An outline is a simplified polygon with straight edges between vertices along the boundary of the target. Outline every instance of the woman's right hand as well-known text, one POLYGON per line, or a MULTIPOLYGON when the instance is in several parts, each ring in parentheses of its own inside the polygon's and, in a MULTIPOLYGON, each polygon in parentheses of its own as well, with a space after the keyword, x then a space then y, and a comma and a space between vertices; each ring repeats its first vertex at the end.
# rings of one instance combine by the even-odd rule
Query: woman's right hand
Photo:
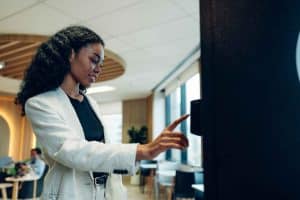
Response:
POLYGON ((188 141, 185 135, 180 132, 173 131, 177 126, 179 124, 183 121, 187 119, 190 115, 186 114, 177 119, 167 127, 163 130, 157 138, 151 142, 147 144, 139 144, 137 147, 137 154, 136 159, 137 161, 142 160, 150 160, 154 158, 161 153, 171 148, 179 149, 182 150, 188 147, 188 141))

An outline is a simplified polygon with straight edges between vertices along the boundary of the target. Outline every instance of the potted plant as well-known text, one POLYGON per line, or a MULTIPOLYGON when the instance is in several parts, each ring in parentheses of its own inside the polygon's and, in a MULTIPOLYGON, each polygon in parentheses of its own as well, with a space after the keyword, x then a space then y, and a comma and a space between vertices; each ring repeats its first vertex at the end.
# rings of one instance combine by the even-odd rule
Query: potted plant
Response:
POLYGON ((142 126, 140 129, 136 129, 133 125, 128 131, 129 139, 129 143, 138 143, 143 144, 147 143, 147 132, 148 130, 146 126, 142 126))
MULTIPOLYGON (((133 126, 129 129, 128 128, 129 142, 130 143, 138 143, 143 144, 147 143, 147 134, 148 128, 145 126, 143 126, 139 129, 138 129, 133 126)), ((139 170, 135 175, 131 176, 130 183, 134 185, 139 185, 140 183, 140 177, 139 170)))

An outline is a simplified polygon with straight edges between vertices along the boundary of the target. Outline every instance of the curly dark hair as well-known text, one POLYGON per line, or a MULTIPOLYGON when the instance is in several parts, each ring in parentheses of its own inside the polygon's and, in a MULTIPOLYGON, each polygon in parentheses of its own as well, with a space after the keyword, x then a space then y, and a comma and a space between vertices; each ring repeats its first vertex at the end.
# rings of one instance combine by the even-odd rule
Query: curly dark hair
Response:
MULTIPOLYGON (((53 90, 60 86, 63 81, 65 76, 70 70, 70 65, 69 58, 73 49, 75 53, 79 52, 81 48, 93 43, 100 43, 104 46, 104 42, 101 37, 91 30, 85 27, 81 26, 70 26, 63 29, 55 34, 51 37, 38 48, 36 53, 31 63, 25 73, 25 75, 21 85, 20 90, 17 94, 15 101, 16 104, 20 104, 22 109, 22 115, 25 115, 25 103, 29 98, 47 91, 53 90)), ((80 85, 80 89, 84 92, 86 88, 84 86, 80 85)))
POLYGON ((40 154, 41 156, 42 152, 41 148, 37 147, 32 149, 31 150, 31 151, 35 151, 39 156, 40 154))

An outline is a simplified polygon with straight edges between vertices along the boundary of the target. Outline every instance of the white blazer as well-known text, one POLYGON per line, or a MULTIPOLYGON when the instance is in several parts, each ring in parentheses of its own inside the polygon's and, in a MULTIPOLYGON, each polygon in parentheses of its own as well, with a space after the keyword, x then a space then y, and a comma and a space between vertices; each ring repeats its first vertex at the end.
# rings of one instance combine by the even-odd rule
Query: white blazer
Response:
MULTIPOLYGON (((49 166, 49 170, 44 182, 44 189, 42 199, 49 200, 92 200, 96 199, 96 188, 93 182, 92 172, 105 172, 110 173, 106 184, 105 195, 105 200, 118 200, 127 199, 127 195, 126 190, 122 184, 121 175, 113 173, 116 172, 124 172, 130 174, 134 174, 136 170, 136 152, 137 144, 108 144, 111 142, 109 135, 105 134, 105 144, 93 141, 88 142, 85 138, 83 129, 68 97, 60 87, 55 90, 49 91, 38 95, 28 99, 25 105, 25 111, 26 115, 31 122, 33 130, 44 151, 45 159, 49 166)), ((91 106, 99 119, 98 105, 94 100, 86 96, 91 106)))

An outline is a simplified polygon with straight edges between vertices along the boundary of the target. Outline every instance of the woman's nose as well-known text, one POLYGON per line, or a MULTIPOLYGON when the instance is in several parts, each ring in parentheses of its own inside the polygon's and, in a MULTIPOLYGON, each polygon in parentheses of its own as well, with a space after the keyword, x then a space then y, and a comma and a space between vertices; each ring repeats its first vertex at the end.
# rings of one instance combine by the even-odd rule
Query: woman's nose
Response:
POLYGON ((98 74, 102 72, 102 66, 100 65, 94 65, 93 67, 93 71, 98 74))

